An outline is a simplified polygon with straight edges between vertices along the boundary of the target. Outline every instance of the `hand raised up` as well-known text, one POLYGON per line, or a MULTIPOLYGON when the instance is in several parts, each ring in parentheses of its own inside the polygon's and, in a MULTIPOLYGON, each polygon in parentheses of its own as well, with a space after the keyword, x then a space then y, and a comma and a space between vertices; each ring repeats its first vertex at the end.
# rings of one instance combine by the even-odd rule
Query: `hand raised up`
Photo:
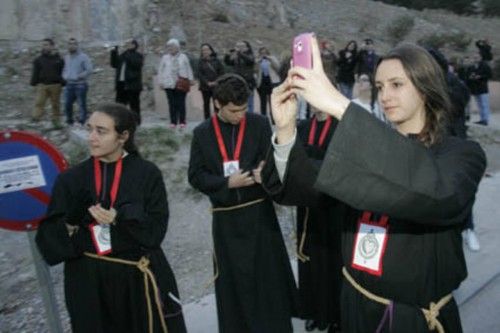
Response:
POLYGON ((312 45, 313 69, 307 69, 300 67, 292 67, 289 72, 287 80, 290 80, 291 92, 301 96, 310 104, 316 108, 340 120, 350 101, 339 92, 332 84, 326 75, 324 71, 317 39, 313 37, 312 45))
POLYGON ((290 78, 287 78, 281 85, 273 89, 271 97, 271 103, 272 113, 275 124, 276 134, 278 143, 289 142, 294 133, 296 124, 296 117, 298 110, 298 105, 296 97, 292 89, 290 78))

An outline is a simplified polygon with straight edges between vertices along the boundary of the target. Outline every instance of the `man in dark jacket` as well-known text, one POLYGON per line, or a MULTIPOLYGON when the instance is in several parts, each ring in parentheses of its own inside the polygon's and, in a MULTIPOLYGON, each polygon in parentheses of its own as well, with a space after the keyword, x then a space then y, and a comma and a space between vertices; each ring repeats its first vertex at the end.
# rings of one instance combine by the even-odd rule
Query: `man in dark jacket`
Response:
POLYGON ((121 104, 128 105, 131 110, 135 112, 137 121, 140 125, 141 120, 140 111, 140 95, 142 88, 142 77, 143 55, 137 51, 138 47, 138 41, 131 39, 125 43, 126 50, 120 54, 118 52, 118 46, 116 46, 111 50, 110 61, 111 66, 116 69, 115 82, 116 98, 116 102, 121 104))
POLYGON ((47 99, 50 99, 52 108, 52 122, 55 128, 60 126, 60 98, 63 80, 62 77, 62 72, 64 65, 64 61, 56 51, 54 42, 51 38, 47 38, 42 41, 42 48, 41 55, 36 58, 33 63, 33 70, 30 84, 36 87, 35 109, 32 115, 32 120, 36 122, 40 120, 44 113, 45 106, 47 99))
POLYGON ((480 114, 480 120, 474 123, 486 126, 488 125, 490 112, 489 101, 488 80, 492 77, 491 69, 485 61, 481 59, 480 55, 478 53, 474 58, 474 63, 467 69, 467 85, 472 95, 473 95, 477 102, 480 114))

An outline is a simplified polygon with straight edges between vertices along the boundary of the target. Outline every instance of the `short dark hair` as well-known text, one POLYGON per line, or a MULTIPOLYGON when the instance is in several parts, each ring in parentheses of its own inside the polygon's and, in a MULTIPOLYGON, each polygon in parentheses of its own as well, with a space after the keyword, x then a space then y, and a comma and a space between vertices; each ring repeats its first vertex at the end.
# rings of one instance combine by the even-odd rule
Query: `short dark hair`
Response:
POLYGON ((137 118, 134 113, 122 104, 114 103, 103 103, 96 106, 96 112, 100 112, 105 114, 112 118, 115 124, 115 129, 117 133, 121 134, 125 131, 128 131, 129 135, 128 139, 124 145, 124 150, 131 154, 138 154, 138 150, 134 142, 134 137, 137 126, 137 118))
POLYGON ((374 44, 373 39, 369 38, 365 38, 367 39, 364 39, 365 44, 374 44))
POLYGON ((70 37, 72 38, 69 38, 68 42, 73 42, 77 44, 78 44, 78 40, 77 42, 76 38, 70 37))
POLYGON ((250 95, 250 90, 247 83, 243 77, 237 74, 232 73, 228 73, 221 76, 216 80, 216 84, 213 93, 213 98, 218 101, 221 107, 226 105, 232 103, 239 106, 247 103, 250 95))
POLYGON ((47 42, 52 46, 56 45, 55 44, 53 40, 54 39, 49 38, 45 38, 44 37, 43 42, 47 42))

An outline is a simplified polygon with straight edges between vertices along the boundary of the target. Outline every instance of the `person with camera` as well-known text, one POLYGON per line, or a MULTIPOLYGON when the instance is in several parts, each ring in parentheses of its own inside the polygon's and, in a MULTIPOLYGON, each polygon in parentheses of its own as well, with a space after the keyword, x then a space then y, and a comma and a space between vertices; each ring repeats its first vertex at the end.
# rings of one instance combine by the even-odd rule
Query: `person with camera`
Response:
POLYGON ((116 71, 115 78, 116 102, 124 105, 128 105, 133 112, 135 113, 138 125, 141 123, 140 106, 140 94, 142 90, 142 79, 143 55, 138 50, 138 42, 134 39, 128 39, 125 44, 125 51, 119 54, 119 47, 115 46, 111 51, 110 56, 110 64, 116 71))
POLYGON ((485 153, 477 143, 448 135, 446 121, 450 106, 446 84, 441 68, 424 48, 408 44, 400 45, 380 58, 375 70, 375 82, 381 107, 394 128, 389 127, 349 100, 333 87, 324 73, 317 42, 313 40, 313 69, 294 67, 289 71, 288 79, 273 91, 272 100, 276 131, 272 139, 273 151, 269 154, 261 173, 263 186, 270 193, 291 204, 315 206, 323 195, 334 198, 345 205, 346 212, 340 222, 344 280, 341 296, 341 332, 462 332, 459 311, 452 292, 458 288, 467 275, 461 236, 464 218, 470 214, 478 187, 486 167, 485 153), (296 95, 300 95, 318 109, 336 118, 339 122, 320 168, 308 158, 303 146, 296 138, 295 115, 297 111, 296 95))
POLYGON ((243 77, 247 83, 250 90, 250 94, 248 100, 248 112, 254 112, 254 90, 256 86, 256 82, 254 74, 255 58, 252 48, 249 42, 245 40, 241 40, 236 43, 235 48, 230 50, 225 56, 224 59, 225 65, 232 66, 233 72, 243 77))

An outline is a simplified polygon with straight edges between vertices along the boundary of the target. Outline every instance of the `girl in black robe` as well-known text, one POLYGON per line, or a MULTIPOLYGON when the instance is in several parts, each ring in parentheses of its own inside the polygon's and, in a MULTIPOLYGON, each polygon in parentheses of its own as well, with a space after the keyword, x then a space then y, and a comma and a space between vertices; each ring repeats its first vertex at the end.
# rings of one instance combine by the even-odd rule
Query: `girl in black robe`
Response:
POLYGON ((136 126, 133 113, 120 104, 105 104, 98 107, 88 120, 89 146, 92 157, 60 174, 56 180, 47 213, 37 233, 36 240, 41 253, 47 262, 52 265, 64 262, 64 283, 66 303, 71 321, 72 330, 77 333, 142 332, 186 332, 174 275, 160 246, 167 230, 168 212, 167 195, 160 170, 152 163, 141 158, 134 145, 133 139, 136 126))
POLYGON ((485 170, 486 162, 484 153, 478 144, 446 135, 445 121, 449 103, 444 78, 437 64, 424 49, 411 45, 399 46, 380 59, 376 72, 376 83, 380 102, 388 119, 395 125, 396 131, 388 127, 342 96, 329 82, 322 68, 317 43, 313 41, 313 69, 292 68, 286 82, 275 90, 273 97, 273 111, 277 130, 274 144, 274 153, 270 154, 262 172, 263 182, 270 193, 281 194, 284 201, 312 205, 324 193, 345 203, 346 213, 341 225, 344 285, 341 298, 342 332, 462 332, 457 305, 451 293, 457 289, 467 274, 461 239, 461 225, 471 210, 479 182, 485 170), (307 156, 301 144, 294 143, 295 94, 300 94, 315 107, 340 120, 319 172, 307 156))

